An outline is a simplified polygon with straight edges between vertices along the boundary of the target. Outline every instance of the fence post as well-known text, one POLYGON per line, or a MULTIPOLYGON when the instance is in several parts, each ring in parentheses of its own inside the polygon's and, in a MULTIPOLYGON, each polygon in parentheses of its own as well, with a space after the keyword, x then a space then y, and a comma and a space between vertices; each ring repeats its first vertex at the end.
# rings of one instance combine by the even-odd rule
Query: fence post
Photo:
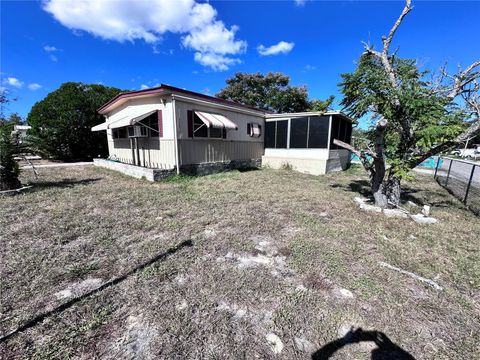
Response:
POLYGON ((469 192, 472 180, 473 180, 473 176, 475 171, 476 165, 473 165, 468 184, 467 185, 467 186, 463 203, 466 204, 468 197, 469 192))
POLYGON ((445 185, 446 187, 448 184, 448 182, 451 168, 453 163, 453 159, 449 159, 450 161, 450 162, 447 174, 445 185))
POLYGON ((437 161, 434 174, 434 179, 436 179, 437 175, 438 167, 440 162, 441 156, 438 156, 437 159, 437 161))

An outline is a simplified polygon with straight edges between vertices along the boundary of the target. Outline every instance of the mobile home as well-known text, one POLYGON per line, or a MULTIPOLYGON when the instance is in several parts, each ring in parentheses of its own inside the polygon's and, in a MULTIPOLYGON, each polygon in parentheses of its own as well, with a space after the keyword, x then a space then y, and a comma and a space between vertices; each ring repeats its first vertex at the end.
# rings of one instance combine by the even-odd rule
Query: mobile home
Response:
POLYGON ((120 170, 134 176, 155 180, 173 173, 202 174, 235 168, 260 166, 262 162, 272 167, 279 167, 288 162, 295 170, 318 174, 348 166, 348 151, 335 148, 331 143, 339 131, 343 134, 341 139, 349 143, 352 121, 341 113, 316 113, 272 114, 264 110, 186 90, 167 85, 162 85, 155 88, 123 93, 118 95, 97 110, 105 116, 105 122, 93 127, 91 131, 106 131, 110 159, 94 161, 98 165, 120 170))

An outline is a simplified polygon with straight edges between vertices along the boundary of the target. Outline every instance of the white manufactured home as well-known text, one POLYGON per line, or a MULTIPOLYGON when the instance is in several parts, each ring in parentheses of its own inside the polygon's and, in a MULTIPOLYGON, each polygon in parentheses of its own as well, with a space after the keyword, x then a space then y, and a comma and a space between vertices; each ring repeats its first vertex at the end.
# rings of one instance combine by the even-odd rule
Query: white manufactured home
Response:
POLYGON ((92 131, 106 131, 108 142, 109 160, 95 160, 96 164, 119 170, 134 176, 155 180, 173 173, 202 174, 236 168, 260 167, 262 161, 272 167, 281 167, 288 162, 295 170, 317 174, 322 174, 329 171, 348 167, 348 151, 333 148, 332 142, 335 135, 331 130, 338 125, 344 135, 340 140, 348 142, 351 134, 352 120, 340 113, 324 113, 271 114, 264 110, 162 84, 157 88, 121 93, 97 110, 105 116, 106 121, 92 128, 92 131), (302 144, 302 130, 306 141, 302 144))

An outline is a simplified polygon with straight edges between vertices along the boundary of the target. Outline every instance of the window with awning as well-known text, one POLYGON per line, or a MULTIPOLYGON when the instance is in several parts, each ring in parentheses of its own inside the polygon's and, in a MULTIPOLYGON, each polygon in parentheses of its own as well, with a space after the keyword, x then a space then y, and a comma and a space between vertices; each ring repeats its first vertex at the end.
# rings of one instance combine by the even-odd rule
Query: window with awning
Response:
POLYGON ((232 121, 223 115, 199 111, 192 111, 188 110, 189 122, 189 137, 200 138, 226 138, 226 134, 227 130, 237 130, 238 126, 232 121))
POLYGON ((194 111, 195 115, 209 128, 214 128, 232 130, 237 130, 238 126, 232 121, 225 116, 220 114, 215 114, 206 112, 194 111))
POLYGON ((161 110, 153 110, 131 118, 125 117, 112 121, 107 121, 92 128, 92 131, 98 131, 112 129, 112 138, 117 139, 126 137, 127 129, 129 129, 135 125, 145 127, 145 131, 149 134, 150 137, 163 137, 163 119, 161 110))
POLYGON ((132 118, 127 117, 113 122, 108 125, 108 129, 113 129, 122 127, 131 126, 145 119, 151 115, 157 112, 157 110, 153 110, 151 111, 143 114, 132 118))

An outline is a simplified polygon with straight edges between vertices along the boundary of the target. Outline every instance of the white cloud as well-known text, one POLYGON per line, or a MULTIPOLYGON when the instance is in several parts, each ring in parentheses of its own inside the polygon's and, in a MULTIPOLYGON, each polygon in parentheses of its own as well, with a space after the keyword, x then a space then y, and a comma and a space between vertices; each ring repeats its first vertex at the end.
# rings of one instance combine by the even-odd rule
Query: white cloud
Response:
POLYGON ((317 69, 316 66, 315 66, 308 64, 304 66, 304 72, 309 71, 315 70, 317 69))
POLYGON ((295 0, 295 4, 298 6, 304 6, 306 2, 306 0, 295 0))
POLYGON ((52 53, 49 57, 53 62, 57 62, 58 60, 57 56, 53 55, 52 53))
POLYGON ((259 45, 257 48, 258 53, 263 56, 275 55, 280 54, 286 54, 290 52, 293 48, 295 44, 292 42, 290 42, 281 41, 277 44, 273 45, 269 47, 265 47, 264 45, 259 45))
POLYGON ((223 71, 228 70, 230 66, 242 62, 238 59, 232 58, 224 56, 219 54, 213 53, 206 53, 196 52, 194 56, 195 61, 199 63, 204 66, 211 67, 215 71, 223 71))
POLYGON ((49 52, 53 52, 60 51, 54 46, 47 45, 43 47, 44 51, 49 52))
POLYGON ((51 14, 63 25, 75 31, 85 31, 100 38, 119 42, 141 40, 152 45, 154 52, 158 52, 157 44, 161 41, 162 35, 169 32, 182 35, 182 46, 195 51, 194 59, 204 66, 208 66, 216 70, 226 70, 229 66, 240 62, 234 56, 245 52, 247 43, 234 37, 238 29, 235 25, 228 29, 222 21, 217 19, 217 11, 208 3, 199 3, 194 0, 154 0, 146 1, 126 0, 120 1, 98 0, 78 0, 74 1, 52 0, 46 0, 43 4, 44 10, 51 14))
POLYGON ((7 77, 7 78, 3 80, 3 84, 4 83, 17 88, 21 88, 22 87, 24 83, 18 79, 14 77, 7 77))
POLYGON ((148 82, 146 83, 148 84, 141 84, 140 86, 140 90, 143 90, 151 88, 159 87, 162 84, 158 83, 157 83, 150 81, 148 82))
POLYGON ((28 85, 28 89, 29 89, 33 91, 37 90, 43 87, 40 84, 36 83, 31 83, 29 84, 28 85))

